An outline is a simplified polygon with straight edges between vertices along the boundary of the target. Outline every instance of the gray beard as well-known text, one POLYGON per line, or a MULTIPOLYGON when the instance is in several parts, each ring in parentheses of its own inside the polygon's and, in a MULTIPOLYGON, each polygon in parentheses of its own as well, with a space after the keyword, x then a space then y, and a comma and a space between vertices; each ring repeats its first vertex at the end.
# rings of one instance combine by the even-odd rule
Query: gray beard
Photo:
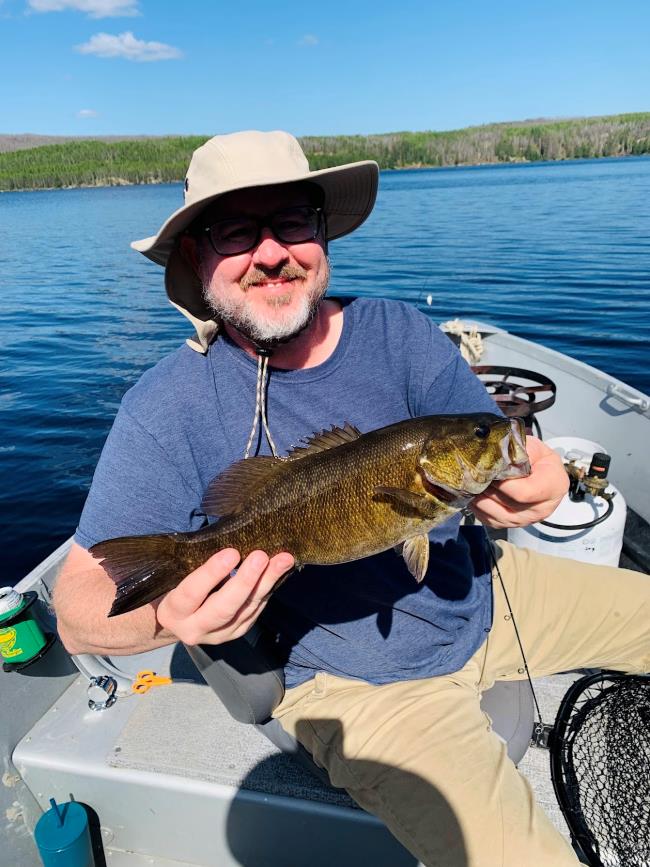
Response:
MULTIPOLYGON (((246 302, 246 298, 238 301, 228 297, 215 297, 208 286, 203 283, 203 299, 217 319, 229 324, 254 344, 261 347, 288 342, 306 329, 314 319, 321 301, 327 290, 329 279, 329 269, 323 280, 315 285, 309 296, 302 296, 300 306, 282 317, 270 321, 258 312, 252 312, 246 302)), ((290 293, 285 296, 276 296, 269 305, 276 312, 289 303, 290 293)))

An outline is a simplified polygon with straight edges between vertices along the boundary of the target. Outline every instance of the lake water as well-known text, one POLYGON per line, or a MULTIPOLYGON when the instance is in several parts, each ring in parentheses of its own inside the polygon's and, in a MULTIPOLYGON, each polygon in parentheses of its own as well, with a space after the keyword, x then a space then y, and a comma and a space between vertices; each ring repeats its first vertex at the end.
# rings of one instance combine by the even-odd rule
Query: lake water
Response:
MULTIPOLYGON (((334 293, 390 296, 417 302, 432 294, 431 312, 438 322, 456 316, 481 319, 573 355, 650 394, 650 157, 540 164, 391 172, 382 173, 378 204, 372 216, 358 232, 331 245, 334 293)), ((181 185, 0 194, 0 467, 0 585, 16 581, 74 531, 96 460, 124 390, 148 367, 190 334, 182 319, 166 302, 160 269, 129 249, 129 241, 151 234, 182 201, 181 185)))

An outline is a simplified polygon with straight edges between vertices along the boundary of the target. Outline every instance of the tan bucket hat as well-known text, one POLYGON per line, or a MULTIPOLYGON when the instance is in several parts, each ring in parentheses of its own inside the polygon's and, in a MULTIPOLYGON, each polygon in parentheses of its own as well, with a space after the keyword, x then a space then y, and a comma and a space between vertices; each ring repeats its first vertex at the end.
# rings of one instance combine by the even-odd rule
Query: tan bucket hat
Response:
POLYGON ((246 131, 211 138, 194 152, 185 179, 184 204, 167 219, 156 235, 130 243, 132 247, 158 264, 165 266, 165 285, 169 299, 192 323, 197 331, 198 341, 187 341, 192 348, 205 352, 218 331, 218 326, 203 299, 201 285, 194 270, 180 252, 177 242, 182 233, 204 208, 224 194, 235 190, 302 181, 309 181, 320 186, 324 193, 324 210, 327 216, 327 239, 332 240, 352 232, 368 217, 375 203, 379 169, 375 161, 362 161, 312 172, 297 139, 283 131, 264 132, 246 131))

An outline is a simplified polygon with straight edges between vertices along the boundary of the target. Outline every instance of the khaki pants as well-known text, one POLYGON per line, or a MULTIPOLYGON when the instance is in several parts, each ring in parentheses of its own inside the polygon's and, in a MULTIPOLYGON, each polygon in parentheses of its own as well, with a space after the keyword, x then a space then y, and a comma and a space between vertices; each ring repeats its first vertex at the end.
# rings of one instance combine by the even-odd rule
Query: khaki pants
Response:
MULTIPOLYGON (((461 670, 450 675, 377 686, 324 673, 288 692, 273 716, 307 748, 317 763, 328 770, 333 785, 345 788, 360 805, 381 818, 397 838, 428 867, 568 867, 579 863, 571 848, 534 801, 530 787, 507 756, 505 745, 492 731, 489 718, 479 709, 480 694, 498 680, 522 680, 522 659, 499 580, 494 580, 494 623, 486 641, 461 670)), ((496 554, 533 678, 582 667, 650 672, 650 578, 640 573, 590 565, 534 553, 498 542, 496 554)))

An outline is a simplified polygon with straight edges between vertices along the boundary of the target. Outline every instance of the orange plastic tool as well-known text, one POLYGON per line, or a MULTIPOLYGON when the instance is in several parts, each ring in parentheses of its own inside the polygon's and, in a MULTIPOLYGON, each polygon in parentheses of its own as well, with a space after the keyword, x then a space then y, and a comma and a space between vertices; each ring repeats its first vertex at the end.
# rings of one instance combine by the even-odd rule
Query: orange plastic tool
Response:
POLYGON ((172 679, 168 677, 157 676, 152 670, 143 670, 138 673, 132 685, 132 691, 138 693, 142 694, 146 692, 151 688, 155 686, 166 685, 172 683, 172 679))

